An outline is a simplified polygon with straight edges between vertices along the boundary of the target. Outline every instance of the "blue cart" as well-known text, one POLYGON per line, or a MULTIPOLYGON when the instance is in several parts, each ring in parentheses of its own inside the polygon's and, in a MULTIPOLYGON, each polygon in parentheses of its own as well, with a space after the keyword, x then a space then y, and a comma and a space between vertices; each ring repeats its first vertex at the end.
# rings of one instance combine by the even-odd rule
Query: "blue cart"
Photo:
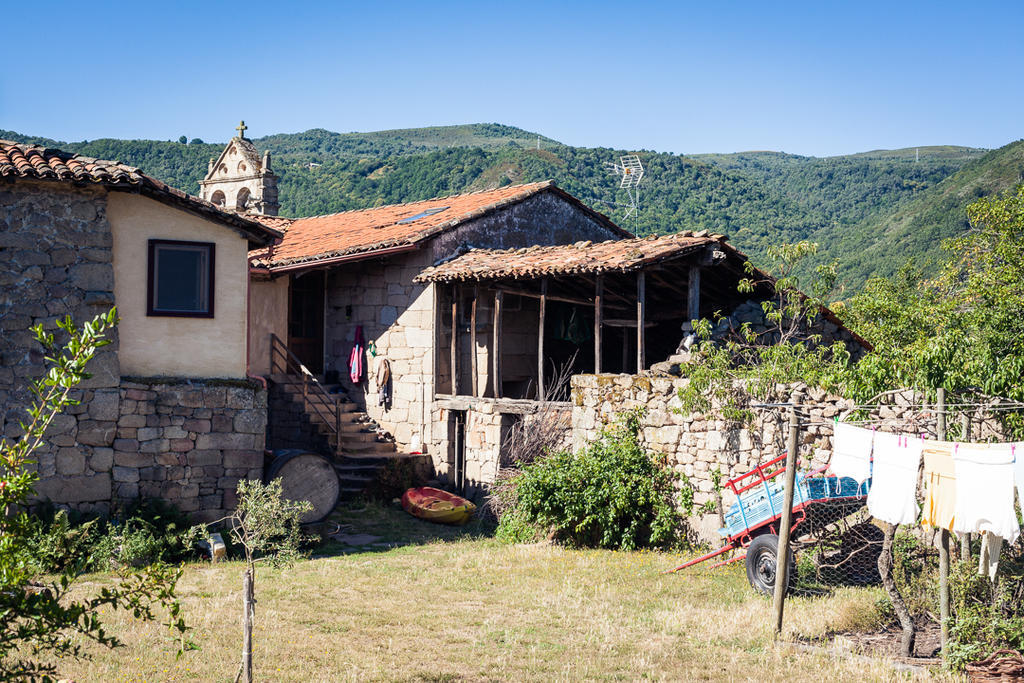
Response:
MULTIPOLYGON (((736 495, 736 501, 725 514, 725 526, 718 531, 726 543, 720 548, 676 567, 673 572, 687 568, 736 550, 746 549, 746 552, 716 563, 712 569, 746 559, 748 581, 756 590, 766 593, 773 592, 777 563, 778 536, 783 504, 783 481, 779 476, 785 472, 786 453, 724 484, 736 495)), ((803 539, 803 545, 813 544, 830 527, 864 509, 871 480, 859 485, 854 479, 823 476, 823 468, 805 475, 798 472, 795 479, 791 539, 803 539)), ((790 577, 795 576, 794 559, 790 551, 790 577)))

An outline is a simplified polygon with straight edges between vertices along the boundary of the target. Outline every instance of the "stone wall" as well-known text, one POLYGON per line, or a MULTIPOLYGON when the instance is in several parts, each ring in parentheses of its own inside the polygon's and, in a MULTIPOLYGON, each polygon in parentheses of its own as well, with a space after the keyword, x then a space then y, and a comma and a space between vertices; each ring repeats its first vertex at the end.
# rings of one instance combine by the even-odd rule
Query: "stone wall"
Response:
POLYGON ((257 384, 210 381, 168 384, 163 381, 125 380, 117 389, 80 391, 81 403, 57 419, 48 433, 47 446, 38 457, 39 481, 36 488, 38 498, 90 511, 107 512, 111 504, 141 497, 159 497, 202 519, 215 519, 234 507, 237 482, 244 478, 262 477, 264 436, 266 424, 266 392, 257 384))
POLYGON ((570 425, 571 406, 567 404, 550 403, 545 406, 530 400, 456 397, 441 398, 434 402, 432 411, 434 442, 431 452, 441 454, 434 457, 434 468, 438 476, 454 484, 456 471, 455 454, 455 412, 463 413, 465 423, 465 459, 463 475, 467 497, 479 499, 495 481, 501 467, 508 465, 505 446, 509 431, 520 421, 527 430, 538 420, 551 420, 559 425, 559 432, 564 425, 565 437, 561 445, 570 446, 570 425))
MULTIPOLYGON (((26 416, 22 408, 30 402, 29 382, 43 373, 43 352, 28 329, 40 323, 47 331, 55 331, 57 318, 70 314, 79 323, 109 309, 114 304, 114 277, 111 230, 106 215, 106 192, 95 188, 76 188, 62 183, 19 182, 0 184, 0 300, 0 435, 12 437, 21 435, 19 424, 26 416)), ((116 390, 120 376, 117 351, 117 329, 109 335, 113 343, 99 351, 87 368, 95 376, 83 384, 83 388, 116 390)))
POLYGON ((433 396, 433 287, 414 283, 413 278, 428 265, 429 253, 419 251, 385 260, 366 261, 332 270, 328 272, 325 325, 325 370, 337 370, 343 385, 352 400, 365 406, 367 413, 395 438, 401 449, 421 450, 415 446, 429 442, 429 403, 433 396), (361 325, 366 343, 374 342, 377 355, 366 354, 366 377, 355 385, 349 379, 348 362, 356 331, 361 325), (376 380, 377 365, 384 359, 390 362, 392 396, 389 406, 380 405, 380 389, 376 380))
MULTIPOLYGON (((712 473, 720 471, 723 482, 785 453, 789 418, 788 408, 754 409, 755 420, 748 428, 729 423, 720 416, 682 413, 678 391, 689 381, 684 378, 604 374, 573 376, 572 381, 572 436, 574 448, 581 448, 598 437, 603 427, 615 421, 626 410, 643 409, 641 440, 646 447, 666 455, 670 466, 685 477, 694 489, 696 506, 716 500, 712 473)), ((797 384, 777 386, 773 396, 763 398, 764 402, 797 403, 801 405, 800 459, 803 464, 814 468, 828 464, 832 451, 832 424, 836 418, 844 419, 855 407, 853 401, 826 394, 823 390, 797 384)), ((927 401, 922 395, 907 391, 885 396, 881 404, 861 416, 879 429, 936 438, 936 411, 919 407, 927 401)), ((1001 439, 1002 432, 998 422, 990 415, 976 413, 971 416, 974 440, 1001 439)), ((716 542, 719 519, 717 513, 695 517, 691 522, 696 533, 705 540, 716 542)), ((730 492, 722 493, 725 509, 735 501, 730 492)), ((959 422, 951 416, 948 424, 955 429, 959 422)))
MULTIPOLYGON (((109 335, 113 343, 101 349, 86 367, 93 375, 72 394, 80 403, 57 416, 46 433, 45 447, 37 453, 38 497, 86 511, 106 512, 114 502, 141 496, 159 496, 204 519, 215 518, 234 505, 234 488, 239 478, 262 476, 266 396, 260 385, 242 381, 195 380, 172 385, 165 380, 125 380, 121 378, 117 327, 109 335)), ((0 437, 17 438, 23 434, 19 424, 28 418, 25 409, 30 403, 29 383, 44 373, 43 351, 28 328, 36 323, 53 332, 58 318, 70 314, 79 324, 115 305, 112 237, 104 189, 75 187, 69 184, 22 181, 0 184, 0 368, 0 437)))

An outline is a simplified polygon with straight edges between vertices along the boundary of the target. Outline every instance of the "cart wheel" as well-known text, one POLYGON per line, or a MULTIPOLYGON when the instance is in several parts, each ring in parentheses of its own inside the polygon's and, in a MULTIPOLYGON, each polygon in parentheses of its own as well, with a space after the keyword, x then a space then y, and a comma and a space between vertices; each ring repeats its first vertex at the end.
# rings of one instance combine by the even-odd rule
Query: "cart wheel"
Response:
MULTIPOLYGON (((757 591, 767 595, 773 595, 776 580, 778 536, 774 534, 764 534, 754 538, 747 550, 746 559, 746 570, 749 583, 757 591)), ((788 564, 789 564, 788 583, 790 588, 794 585, 796 569, 792 551, 789 551, 788 564)))

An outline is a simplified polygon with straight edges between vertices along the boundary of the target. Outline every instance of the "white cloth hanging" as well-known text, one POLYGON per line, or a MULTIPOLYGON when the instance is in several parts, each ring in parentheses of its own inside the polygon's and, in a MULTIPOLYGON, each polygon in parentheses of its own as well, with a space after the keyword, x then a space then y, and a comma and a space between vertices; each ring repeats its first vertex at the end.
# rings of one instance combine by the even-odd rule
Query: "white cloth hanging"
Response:
POLYGON ((831 472, 838 477, 848 477, 853 479, 859 484, 871 477, 871 459, 874 431, 853 425, 840 422, 836 422, 834 426, 833 443, 833 451, 830 462, 831 472))
POLYGON ((1016 484, 1018 495, 1022 505, 1024 505, 1024 442, 1018 442, 1009 444, 1011 453, 1015 458, 1015 463, 1014 467, 1016 484))
POLYGON ((874 518, 894 524, 914 524, 919 516, 916 495, 919 465, 923 448, 923 439, 916 436, 904 436, 876 431, 874 439, 872 481, 867 501, 868 510, 874 518))
POLYGON ((1001 550, 1003 543, 1003 538, 987 531, 983 535, 979 557, 979 562, 978 575, 987 576, 993 583, 996 579, 999 559, 1001 550))
POLYGON ((1012 545, 1020 534, 1014 503, 1014 450, 1010 444, 957 444, 954 454, 957 493, 954 526, 955 532, 989 532, 997 535, 1012 545))

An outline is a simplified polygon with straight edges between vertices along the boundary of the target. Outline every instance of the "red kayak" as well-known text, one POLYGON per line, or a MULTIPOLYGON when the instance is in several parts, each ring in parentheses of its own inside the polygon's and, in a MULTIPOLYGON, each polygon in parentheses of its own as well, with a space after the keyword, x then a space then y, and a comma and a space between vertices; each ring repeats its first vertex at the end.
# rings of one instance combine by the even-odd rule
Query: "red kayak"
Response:
POLYGON ((430 487, 409 488, 403 495, 401 500, 403 508, 409 513, 421 519, 438 523, 457 525, 465 524, 474 514, 476 506, 470 501, 446 491, 430 487))

